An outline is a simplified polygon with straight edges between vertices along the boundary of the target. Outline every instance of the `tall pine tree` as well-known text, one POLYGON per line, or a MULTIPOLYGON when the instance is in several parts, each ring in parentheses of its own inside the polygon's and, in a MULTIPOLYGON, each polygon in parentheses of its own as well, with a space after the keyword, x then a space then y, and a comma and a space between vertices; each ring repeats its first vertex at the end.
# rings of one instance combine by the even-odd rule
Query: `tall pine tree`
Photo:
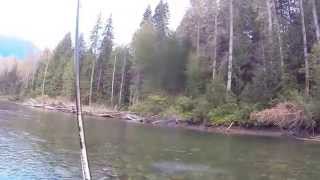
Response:
POLYGON ((164 0, 160 0, 160 1, 156 7, 155 10, 153 17, 153 20, 154 26, 160 37, 162 37, 168 35, 169 31, 168 24, 169 26, 169 16, 170 18, 169 11, 169 7, 168 3, 163 1, 164 0))

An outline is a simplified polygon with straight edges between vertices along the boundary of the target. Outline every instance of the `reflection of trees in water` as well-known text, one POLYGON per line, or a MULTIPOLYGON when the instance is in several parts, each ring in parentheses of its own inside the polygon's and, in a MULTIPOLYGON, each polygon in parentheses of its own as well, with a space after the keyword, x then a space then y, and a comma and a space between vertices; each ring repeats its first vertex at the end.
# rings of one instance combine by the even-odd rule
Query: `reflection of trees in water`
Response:
MULTIPOLYGON (((88 151, 94 179, 105 178, 113 179, 108 175, 119 175, 115 179, 185 179, 215 179, 232 180, 239 179, 243 180, 256 179, 299 179, 303 180, 316 179, 318 172, 314 170, 319 164, 318 152, 315 145, 303 144, 288 140, 281 140, 269 138, 243 137, 228 136, 207 134, 175 129, 149 127, 110 120, 102 120, 85 116, 88 151), (153 164, 167 162, 160 165, 164 172, 152 168, 153 164), (204 172, 197 168, 207 166, 210 172, 204 172), (193 171, 183 172, 190 169, 193 171)), ((19 152, 21 158, 29 158, 30 166, 24 168, 28 171, 39 171, 41 178, 44 171, 50 177, 66 177, 81 178, 78 144, 74 141, 78 138, 75 122, 73 115, 35 110, 17 107, 9 105, 4 107, 0 104, 0 118, 0 134, 3 135, 3 128, 13 129, 16 145, 12 145, 12 152, 19 152), (44 167, 37 169, 31 169, 40 165, 44 167)), ((18 162, 22 164, 14 164, 14 168, 26 166, 24 161, 18 162)), ((7 141, 1 141, 1 148, 7 141)))

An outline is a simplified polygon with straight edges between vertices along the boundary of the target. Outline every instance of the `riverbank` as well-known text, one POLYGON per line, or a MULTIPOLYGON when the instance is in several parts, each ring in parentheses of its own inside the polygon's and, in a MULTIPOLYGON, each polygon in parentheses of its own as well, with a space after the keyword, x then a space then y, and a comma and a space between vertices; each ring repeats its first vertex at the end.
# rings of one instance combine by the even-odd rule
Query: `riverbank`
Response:
MULTIPOLYGON (((209 133, 215 133, 229 135, 239 135, 273 137, 291 137, 302 140, 314 140, 319 141, 319 139, 314 139, 314 137, 307 137, 307 136, 296 138, 298 137, 294 136, 286 131, 283 131, 277 128, 253 127, 244 127, 232 124, 228 127, 224 126, 213 126, 193 125, 187 121, 179 120, 174 118, 170 119, 165 119, 159 116, 144 117, 140 116, 136 113, 127 111, 120 111, 114 110, 104 106, 98 105, 94 105, 90 107, 88 106, 83 106, 83 114, 88 116, 92 116, 104 118, 108 118, 119 119, 133 123, 143 124, 147 126, 165 127, 174 128, 180 128, 209 133)), ((66 101, 59 99, 54 99, 30 99, 23 101, 18 102, 13 101, 24 106, 40 109, 53 111, 67 113, 76 113, 76 109, 74 103, 66 101)))

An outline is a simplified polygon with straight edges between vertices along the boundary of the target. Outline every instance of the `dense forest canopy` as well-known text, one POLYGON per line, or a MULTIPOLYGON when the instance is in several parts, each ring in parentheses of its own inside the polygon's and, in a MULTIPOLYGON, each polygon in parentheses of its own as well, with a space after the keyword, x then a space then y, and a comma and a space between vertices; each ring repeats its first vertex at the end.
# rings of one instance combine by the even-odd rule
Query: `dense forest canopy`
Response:
MULTIPOLYGON (((82 99, 85 104, 98 103, 120 108, 126 108, 143 113, 167 115, 177 114, 197 122, 205 122, 209 121, 215 124, 249 119, 248 113, 266 108, 278 103, 289 101, 302 104, 308 113, 308 120, 315 122, 319 120, 320 88, 320 43, 319 16, 320 2, 316 0, 191 0, 191 5, 176 31, 172 31, 168 27, 170 20, 169 3, 161 0, 153 11, 150 6, 146 5, 146 9, 142 16, 140 27, 135 33, 131 43, 126 46, 116 47, 113 41, 113 24, 111 15, 104 23, 103 18, 99 16, 90 36, 90 41, 86 42, 81 37, 81 81, 82 99)), ((29 78, 23 78, 18 75, 16 68, 3 72, 0 77, 0 93, 5 94, 14 93, 21 96, 45 96, 56 97, 61 96, 74 99, 73 47, 70 34, 67 34, 53 51, 46 50, 41 56, 41 60, 29 74, 29 78)))

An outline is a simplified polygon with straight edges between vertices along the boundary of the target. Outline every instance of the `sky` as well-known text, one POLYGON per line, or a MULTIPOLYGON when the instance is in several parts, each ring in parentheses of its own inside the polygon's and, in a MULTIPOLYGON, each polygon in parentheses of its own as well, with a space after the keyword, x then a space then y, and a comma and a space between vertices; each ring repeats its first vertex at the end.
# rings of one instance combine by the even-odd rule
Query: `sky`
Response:
MULTIPOLYGON (((0 8, 0 36, 8 36, 18 38, 32 42, 37 48, 41 49, 48 48, 53 49, 66 33, 71 32, 73 33, 75 28, 75 14, 76 0, 2 0, 0 8)), ((105 20, 112 14, 114 24, 115 42, 117 45, 126 44, 130 42, 133 34, 138 28, 142 18, 145 8, 150 4, 153 10, 159 1, 160 0, 81 0, 80 32, 84 34, 85 38, 88 38, 88 35, 95 23, 98 15, 101 12, 105 20)), ((189 0, 167 0, 169 4, 171 13, 170 28, 174 30, 179 24, 185 12, 189 6, 189 0)))

